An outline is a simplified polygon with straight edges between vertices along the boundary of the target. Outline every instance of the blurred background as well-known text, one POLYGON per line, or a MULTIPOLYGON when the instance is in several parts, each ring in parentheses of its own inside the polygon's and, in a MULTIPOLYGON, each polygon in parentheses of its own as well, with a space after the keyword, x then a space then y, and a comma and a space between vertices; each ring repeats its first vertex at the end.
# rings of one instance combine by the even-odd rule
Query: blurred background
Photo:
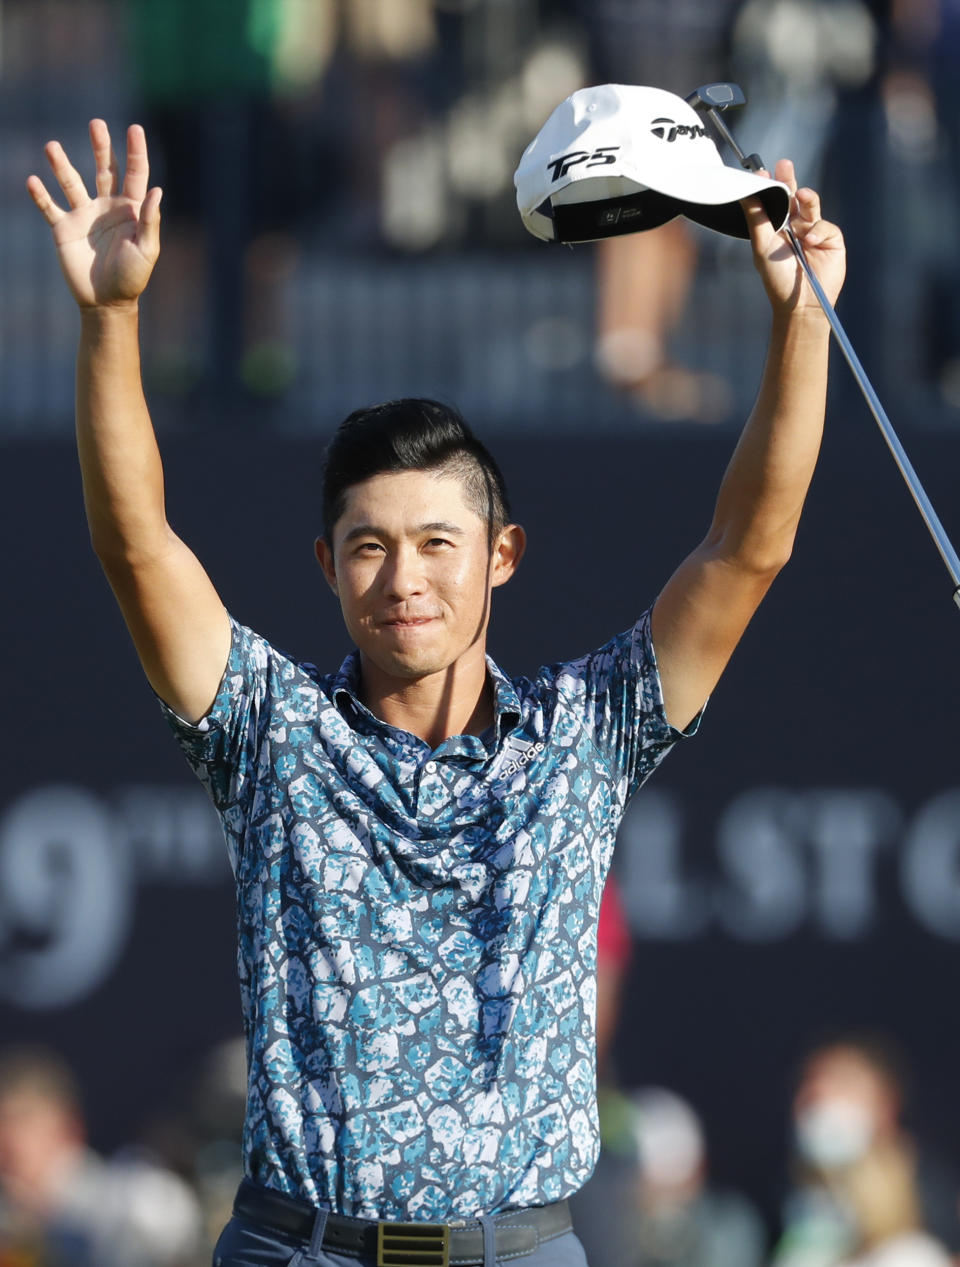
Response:
MULTIPOLYGON (((322 445, 352 407, 396 395, 425 394, 456 402, 501 460, 532 546, 518 579, 498 596, 491 650, 512 673, 583 652, 632 622, 706 528, 723 468, 756 389, 766 340, 767 308, 746 247, 678 221, 652 233, 569 251, 526 236, 512 197, 517 158, 559 100, 588 82, 639 82, 685 94, 704 81, 737 78, 750 103, 732 123, 745 150, 792 158, 847 234, 851 265, 839 312, 954 541, 960 536, 960 3, 956 0, 135 0, 0 0, 0 532, 4 547, 4 725, 0 771, 0 1267, 193 1267, 207 1262, 238 1177, 244 1078, 230 877, 215 818, 171 742, 88 546, 71 435, 76 314, 60 280, 48 232, 22 187, 55 136, 89 177, 88 117, 146 124, 155 180, 164 186, 163 255, 143 305, 144 373, 166 463, 171 520, 202 558, 231 611, 285 649, 333 668, 347 649, 338 613, 312 562, 322 445)), ((835 360, 825 449, 793 560, 743 641, 693 743, 671 757, 625 818, 601 933, 602 1160, 576 1211, 593 1267, 671 1266, 932 1267, 960 1253, 960 1023, 951 1004, 960 935, 960 790, 955 729, 960 625, 944 570, 841 360, 835 360)))

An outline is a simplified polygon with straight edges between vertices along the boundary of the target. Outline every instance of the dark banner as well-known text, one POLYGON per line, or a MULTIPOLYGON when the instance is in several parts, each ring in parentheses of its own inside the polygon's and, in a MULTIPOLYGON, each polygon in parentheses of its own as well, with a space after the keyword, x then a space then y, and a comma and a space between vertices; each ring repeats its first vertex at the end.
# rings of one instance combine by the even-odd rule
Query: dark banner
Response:
MULTIPOLYGON (((947 575, 882 444, 859 409, 836 411, 792 563, 774 586, 708 707, 700 736, 673 754, 635 801, 622 828, 617 867, 635 947, 615 1061, 624 1084, 661 1083, 686 1094, 704 1114, 717 1177, 749 1189, 770 1207, 782 1174, 790 1082, 803 1047, 833 1028, 881 1031, 899 1040, 914 1073, 914 1119, 956 1156, 960 1023, 951 1004, 960 933, 960 777, 955 719, 960 679, 960 621, 947 575)), ((67 1054, 82 1077, 96 1144, 113 1148, 179 1095, 209 1047, 239 1030, 230 879, 216 820, 181 759, 144 680, 88 543, 73 452, 66 446, 22 444, 2 450, 6 594, 3 764, 0 791, 0 1036, 51 1042, 67 1054)), ((514 673, 578 654, 631 623, 706 529, 732 439, 686 427, 613 440, 503 438, 496 445, 531 540, 518 578, 495 597, 491 650, 514 673)), ((180 430, 164 439, 171 520, 202 558, 232 613, 286 650, 333 668, 348 648, 338 612, 311 555, 319 520, 319 440, 226 432, 192 437, 180 430)), ((960 440, 928 437, 910 447, 935 504, 955 536, 960 440)))

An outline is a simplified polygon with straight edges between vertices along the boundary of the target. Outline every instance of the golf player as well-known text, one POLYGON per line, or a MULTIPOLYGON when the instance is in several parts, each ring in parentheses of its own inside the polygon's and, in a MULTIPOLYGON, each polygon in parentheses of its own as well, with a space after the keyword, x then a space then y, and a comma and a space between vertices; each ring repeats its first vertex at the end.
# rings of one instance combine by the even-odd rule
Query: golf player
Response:
MULTIPOLYGON (((241 989, 249 1062, 243 1184, 214 1256, 218 1267, 518 1264, 522 1267, 583 1267, 565 1201, 591 1174, 598 1147, 595 1095, 595 968, 597 911, 618 825, 628 799, 698 716, 760 600, 789 555, 822 437, 829 329, 791 250, 755 200, 745 205, 756 265, 773 309, 769 353, 759 395, 730 461, 707 533, 634 626, 583 658, 511 678, 484 656, 493 589, 511 580, 525 549, 497 465, 453 409, 426 400, 401 400, 356 411, 336 431, 324 467, 323 533, 315 549, 356 649, 334 673, 288 657, 227 613, 202 565, 166 523, 162 468, 140 381, 137 306, 159 254, 160 189, 150 188, 144 130, 129 128, 123 178, 104 121, 89 125, 97 178, 93 197, 57 141, 45 150, 63 197, 56 202, 36 175, 27 188, 47 221, 81 319, 77 380, 78 445, 91 540, 119 603, 146 674, 188 758, 219 810, 236 879, 241 989)), ((839 229, 821 219, 817 193, 796 189, 791 163, 780 161, 775 176, 792 191, 791 222, 831 300, 842 284, 845 254, 839 229)))

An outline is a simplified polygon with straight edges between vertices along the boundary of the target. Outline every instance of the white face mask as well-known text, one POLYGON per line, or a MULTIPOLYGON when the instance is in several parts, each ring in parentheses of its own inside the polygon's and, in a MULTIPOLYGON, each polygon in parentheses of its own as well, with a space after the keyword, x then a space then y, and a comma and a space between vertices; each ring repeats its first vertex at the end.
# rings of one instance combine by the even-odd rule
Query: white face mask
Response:
POLYGON ((875 1128, 872 1116, 867 1108, 858 1102, 840 1097, 831 1097, 810 1105, 798 1115, 795 1124, 795 1137, 799 1153, 805 1161, 822 1169, 836 1169, 852 1164, 866 1155, 873 1141, 875 1128))

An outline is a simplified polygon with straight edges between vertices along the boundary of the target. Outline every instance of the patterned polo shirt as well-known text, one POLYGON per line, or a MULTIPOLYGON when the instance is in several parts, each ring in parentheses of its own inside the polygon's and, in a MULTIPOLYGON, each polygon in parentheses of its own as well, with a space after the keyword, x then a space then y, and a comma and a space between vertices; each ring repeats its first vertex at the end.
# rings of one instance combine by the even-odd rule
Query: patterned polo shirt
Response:
POLYGON ((591 1174, 599 1146, 595 1102, 595 978, 598 907, 625 803, 680 736, 665 720, 647 613, 634 627, 582 659, 543 668, 532 678, 508 678, 489 660, 496 722, 486 737, 455 735, 432 750, 422 739, 377 720, 359 700, 359 658, 354 652, 333 676, 290 658, 235 621, 227 670, 209 715, 194 727, 165 710, 186 755, 219 810, 236 880, 241 992, 250 1066, 243 1160, 253 1181, 344 1214, 378 1219, 447 1221, 551 1202, 575 1192, 591 1174))

